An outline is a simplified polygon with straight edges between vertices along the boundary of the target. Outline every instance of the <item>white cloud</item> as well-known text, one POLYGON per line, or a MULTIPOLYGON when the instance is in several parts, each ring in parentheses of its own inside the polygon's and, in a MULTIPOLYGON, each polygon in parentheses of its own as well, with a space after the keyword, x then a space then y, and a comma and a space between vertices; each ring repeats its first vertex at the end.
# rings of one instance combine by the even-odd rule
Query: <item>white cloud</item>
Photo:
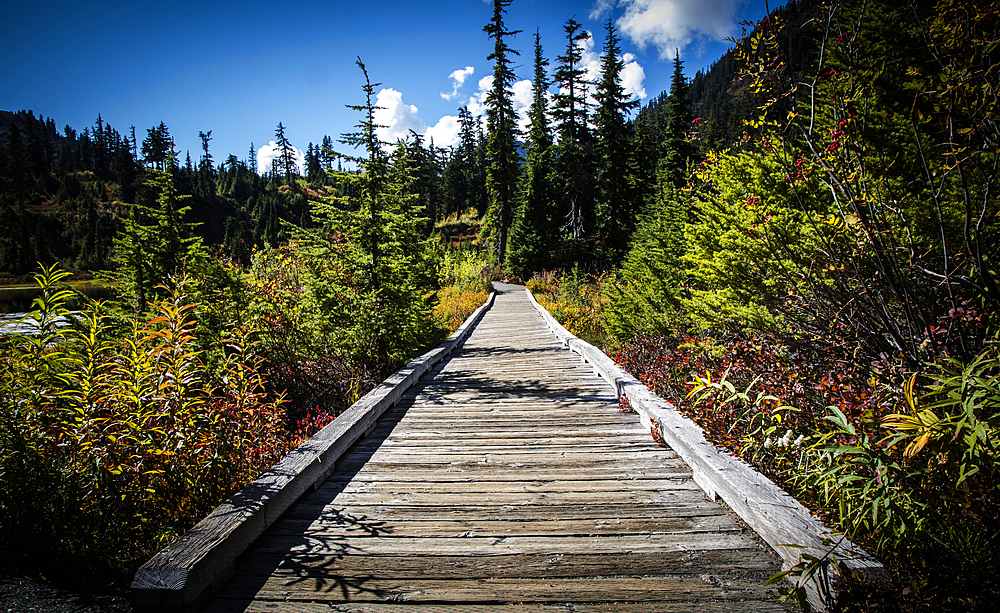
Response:
POLYGON ((376 103, 380 108, 376 109, 374 115, 375 123, 383 127, 376 128, 376 135, 382 140, 393 145, 400 139, 408 139, 411 130, 418 134, 424 134, 427 130, 427 126, 417 114, 418 110, 416 106, 405 104, 402 100, 402 93, 389 87, 378 92, 376 103))
MULTIPOLYGON (((279 157, 281 152, 280 148, 275 141, 270 141, 270 143, 259 148, 257 152, 258 174, 264 174, 272 171, 272 160, 279 157)), ((305 168, 305 162, 304 153, 293 146, 295 162, 300 172, 305 168)))
POLYGON ((518 117, 518 126, 522 133, 527 133, 530 122, 528 115, 533 100, 533 83, 529 80, 522 80, 514 83, 512 90, 512 101, 514 110, 518 117))
MULTIPOLYGON (((651 44, 657 49, 661 59, 671 59, 675 49, 683 49, 699 38, 722 40, 734 33, 736 8, 741 0, 619 0, 618 5, 625 8, 624 14, 616 21, 620 30, 642 49, 651 44)), ((602 1, 599 6, 607 6, 602 1)))
POLYGON ((401 139, 406 140, 411 137, 411 131, 424 137, 424 143, 427 147, 431 138, 435 146, 446 148, 457 143, 459 130, 458 118, 454 116, 444 116, 433 126, 429 126, 418 116, 418 107, 404 103, 402 92, 386 87, 377 94, 376 103, 380 108, 375 111, 375 123, 383 127, 376 128, 376 135, 391 147, 401 139))
POLYGON ((590 19, 596 21, 602 18, 607 13, 613 9, 615 5, 615 0, 596 0, 589 14, 590 19))
POLYGON ((460 127, 459 118, 455 116, 448 115, 443 117, 433 126, 427 129, 425 135, 425 146, 430 146, 430 140, 433 140, 434 147, 447 148, 458 144, 459 140, 460 127))
POLYGON ((584 71, 584 79, 592 85, 587 87, 587 99, 590 104, 596 106, 597 102, 594 96, 596 92, 596 84, 600 81, 601 75, 601 58, 599 52, 595 50, 595 40, 592 32, 588 31, 589 36, 587 39, 581 40, 578 44, 581 50, 581 67, 584 71))
POLYGON ((475 117, 482 116, 485 112, 485 101, 489 91, 492 87, 494 78, 493 75, 487 75, 479 80, 477 93, 473 94, 470 98, 467 106, 471 114, 475 117))
POLYGON ((468 66, 463 69, 453 71, 448 77, 452 80, 453 88, 452 93, 440 93, 441 97, 446 100, 452 100, 458 95, 458 91, 468 77, 474 73, 474 67, 468 66))
POLYGON ((643 68, 637 61, 634 55, 627 53, 622 56, 623 66, 620 76, 624 92, 630 96, 630 99, 642 99, 646 97, 646 92, 644 86, 645 73, 643 68))
MULTIPOLYGON (((383 88, 377 95, 376 103, 380 108, 375 111, 375 122, 384 127, 376 128, 377 136, 382 140, 393 145, 400 139, 409 139, 412 131, 424 137, 424 144, 428 146, 432 138, 436 147, 447 148, 458 144, 460 136, 460 125, 458 116, 449 115, 443 116, 433 126, 429 126, 419 117, 417 107, 404 102, 402 92, 389 88, 383 88)), ((518 115, 520 128, 526 131, 528 124, 527 114, 531 104, 533 95, 531 80, 516 81, 512 87, 512 100, 515 111, 518 115)), ((485 122, 485 100, 493 83, 493 75, 488 75, 478 80, 478 91, 471 95, 467 106, 471 115, 485 122)), ((456 73, 465 72, 463 80, 473 73, 470 66, 467 71, 457 71, 451 75, 456 79, 456 73)))

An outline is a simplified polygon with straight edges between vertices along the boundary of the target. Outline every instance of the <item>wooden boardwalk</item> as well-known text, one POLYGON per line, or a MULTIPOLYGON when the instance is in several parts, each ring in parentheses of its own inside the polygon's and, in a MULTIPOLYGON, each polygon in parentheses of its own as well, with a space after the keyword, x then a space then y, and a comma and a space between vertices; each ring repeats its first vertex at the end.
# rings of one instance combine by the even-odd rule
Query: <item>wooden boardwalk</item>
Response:
POLYGON ((335 471, 322 486, 301 498, 237 561, 237 574, 207 607, 207 611, 379 612, 392 610, 463 611, 782 611, 774 588, 763 583, 780 568, 780 559, 723 506, 708 500, 691 478, 691 471, 670 449, 657 446, 635 415, 619 413, 613 390, 577 355, 565 349, 545 325, 523 292, 501 293, 461 348, 430 372, 378 421, 374 430, 337 461, 335 471))

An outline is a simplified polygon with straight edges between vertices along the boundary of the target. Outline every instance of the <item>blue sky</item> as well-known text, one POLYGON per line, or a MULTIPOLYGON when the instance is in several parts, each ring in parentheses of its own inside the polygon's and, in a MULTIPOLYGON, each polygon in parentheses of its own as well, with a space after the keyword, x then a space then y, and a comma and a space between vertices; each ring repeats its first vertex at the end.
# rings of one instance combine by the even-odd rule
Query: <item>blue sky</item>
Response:
MULTIPOLYGON (((491 0, 440 0, 428 2, 342 0, 269 2, 139 1, 65 2, 38 0, 31 2, 5 2, 3 34, 0 38, 0 110, 30 109, 80 131, 94 124, 98 115, 124 135, 133 124, 141 142, 149 127, 165 122, 183 157, 188 150, 195 161, 201 155, 198 132, 212 130, 211 152, 217 163, 231 153, 245 160, 252 142, 258 149, 272 141, 279 120, 293 145, 304 151, 309 143, 350 131, 359 116, 344 105, 361 103, 362 76, 354 62, 359 55, 379 88, 387 139, 414 129, 445 147, 454 136, 454 119, 463 103, 477 110, 484 77, 491 75, 491 42, 481 30, 493 15, 491 0)), ((563 23, 573 17, 594 35, 591 60, 596 60, 604 41, 604 22, 610 17, 617 25, 629 66, 627 84, 644 103, 669 88, 674 48, 678 48, 689 76, 713 63, 729 46, 724 37, 740 34, 739 21, 760 19, 765 13, 764 0, 513 0, 505 19, 508 28, 524 30, 509 43, 522 54, 514 61, 518 79, 531 79, 534 31, 539 28, 544 52, 554 66, 565 45, 563 23)), ((516 91, 522 98, 530 89, 523 82, 516 91)))

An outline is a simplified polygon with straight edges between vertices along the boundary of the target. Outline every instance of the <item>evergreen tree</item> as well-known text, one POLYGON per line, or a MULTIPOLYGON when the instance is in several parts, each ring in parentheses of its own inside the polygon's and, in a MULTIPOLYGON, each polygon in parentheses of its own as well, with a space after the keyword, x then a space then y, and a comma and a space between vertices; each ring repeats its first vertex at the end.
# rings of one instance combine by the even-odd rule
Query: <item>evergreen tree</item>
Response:
POLYGON ((674 69, 668 101, 666 122, 660 173, 662 181, 666 181, 678 187, 682 186, 686 181, 688 164, 695 156, 696 152, 694 145, 687 138, 692 122, 692 117, 687 100, 688 86, 683 73, 683 65, 679 57, 679 51, 675 51, 674 69))
MULTIPOLYGON (((157 126, 150 128, 147 132, 147 136, 142 145, 142 153, 146 163, 156 170, 167 170, 172 163, 171 154, 173 147, 173 141, 165 124, 162 122, 157 126)), ((81 157, 83 153, 81 149, 81 157)))
POLYGON ((313 143, 310 142, 305 156, 306 172, 306 179, 311 183, 316 183, 322 181, 325 177, 325 172, 323 168, 320 156, 320 149, 318 146, 314 147, 313 143))
POLYGON ((155 205, 129 204, 123 231, 114 239, 115 259, 118 266, 115 277, 119 287, 135 302, 134 307, 143 310, 148 302, 158 296, 156 287, 162 284, 171 276, 180 276, 188 265, 192 265, 204 255, 201 240, 195 234, 196 225, 183 220, 191 208, 181 204, 188 197, 179 195, 169 173, 161 170, 150 170, 145 184, 156 193, 155 205))
POLYGON ((209 142, 211 138, 212 131, 210 130, 207 132, 199 131, 199 137, 202 143, 203 154, 199 164, 199 170, 201 173, 210 175, 214 173, 213 161, 209 149, 209 142))
POLYGON ((307 262, 306 273, 311 298, 319 303, 316 312, 322 314, 319 329, 332 336, 338 349, 347 352, 357 361, 376 365, 380 376, 393 369, 428 339, 430 309, 416 280, 423 276, 417 270, 423 247, 416 229, 420 220, 410 215, 413 197, 408 194, 410 177, 392 173, 382 143, 376 135, 374 89, 362 60, 356 61, 364 76, 365 104, 348 106, 362 114, 357 131, 343 136, 340 142, 364 149, 365 156, 350 158, 360 169, 360 173, 342 173, 340 179, 355 185, 344 203, 331 200, 314 204, 313 215, 320 228, 298 232, 307 262))
POLYGON ((411 131, 411 136, 397 147, 393 168, 393 172, 399 176, 410 176, 412 179, 408 187, 408 193, 414 197, 410 207, 410 214, 417 217, 426 218, 426 222, 420 225, 421 235, 428 237, 433 227, 432 218, 438 217, 441 211, 434 210, 442 201, 441 168, 433 150, 433 145, 430 149, 424 148, 422 137, 411 131))
POLYGON ((684 234, 684 206, 681 197, 672 185, 666 185, 649 213, 643 218, 632 239, 632 245, 615 280, 604 285, 604 291, 607 302, 604 312, 607 330, 619 341, 628 341, 641 334, 669 333, 683 317, 679 316, 681 290, 685 278, 681 258, 685 251, 684 234))
POLYGON ((459 107, 459 143, 457 149, 453 150, 445 168, 445 191, 447 200, 450 204, 445 209, 445 214, 454 213, 459 216, 469 209, 476 208, 480 215, 486 210, 479 196, 485 180, 483 170, 479 158, 480 149, 476 133, 478 121, 470 113, 467 106, 459 107))
POLYGON ((278 168, 284 176, 287 183, 291 184, 293 175, 296 173, 297 169, 295 161, 295 151, 285 134, 285 129, 280 121, 275 132, 275 141, 279 151, 277 158, 275 158, 278 162, 278 168))
POLYGON ((597 86, 596 97, 598 104, 595 119, 600 159, 597 178, 597 230, 602 242, 602 250, 607 264, 615 264, 624 253, 628 239, 633 230, 638 206, 630 164, 631 140, 630 127, 626 120, 626 115, 639 104, 638 100, 629 100, 621 83, 621 74, 624 64, 620 56, 619 40, 610 17, 606 24, 606 38, 602 62, 601 79, 597 86))
POLYGON ((508 271, 521 278, 526 278, 533 272, 549 267, 557 238, 554 225, 552 205, 555 194, 552 190, 554 153, 551 130, 549 125, 547 92, 549 85, 546 69, 549 63, 543 56, 539 33, 535 31, 533 98, 529 113, 530 121, 527 148, 527 157, 519 186, 518 209, 513 223, 505 267, 508 271))
POLYGON ((517 132, 517 118, 513 106, 511 88, 515 78, 511 64, 510 56, 519 54, 508 46, 506 39, 520 32, 508 30, 502 21, 511 0, 494 0, 494 16, 484 30, 494 42, 494 50, 487 58, 494 61, 493 84, 486 98, 487 115, 486 184, 489 197, 489 207, 484 228, 496 238, 495 246, 498 262, 504 262, 507 248, 508 235, 513 216, 517 181, 520 170, 520 162, 515 143, 517 132))
POLYGON ((322 144, 319 149, 319 153, 321 164, 324 170, 329 171, 333 170, 333 163, 337 156, 334 150, 333 142, 331 137, 325 134, 322 141, 322 144))
POLYGON ((569 235, 578 243, 587 237, 592 222, 594 197, 594 162, 593 139, 588 126, 589 105, 587 101, 587 83, 582 65, 582 42, 590 38, 589 33, 581 29, 581 24, 570 18, 564 26, 567 40, 566 54, 558 57, 559 65, 553 77, 560 89, 554 96, 553 116, 558 123, 558 170, 564 199, 565 225, 569 235))

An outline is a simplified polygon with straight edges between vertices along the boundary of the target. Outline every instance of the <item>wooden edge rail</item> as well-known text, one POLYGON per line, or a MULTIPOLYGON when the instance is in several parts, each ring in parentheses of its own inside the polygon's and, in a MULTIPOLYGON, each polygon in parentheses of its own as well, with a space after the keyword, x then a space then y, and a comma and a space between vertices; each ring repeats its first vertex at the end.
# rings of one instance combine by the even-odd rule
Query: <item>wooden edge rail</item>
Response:
POLYGON ((368 433, 385 410, 397 403, 404 392, 435 364, 458 346, 493 303, 496 293, 491 293, 487 300, 443 343, 410 362, 352 405, 341 415, 224 503, 177 540, 159 551, 138 570, 131 585, 131 602, 136 611, 189 611, 198 609, 234 575, 236 559, 286 510, 305 492, 320 485, 333 470, 336 460, 354 443, 368 433))
MULTIPOLYGON (((565 330, 526 288, 529 299, 553 332, 569 349, 581 355, 593 368, 595 372, 614 388, 619 398, 624 395, 653 433, 657 429, 667 444, 691 467, 695 481, 712 500, 720 496, 783 560, 783 568, 788 569, 800 563, 804 552, 822 559, 830 550, 843 572, 882 580, 886 574, 881 563, 845 538, 835 537, 830 530, 803 505, 741 459, 720 451, 706 439, 701 428, 617 365, 605 353, 565 330)), ((816 610, 825 610, 829 595, 835 594, 832 576, 818 571, 805 587, 811 604, 816 610)))

